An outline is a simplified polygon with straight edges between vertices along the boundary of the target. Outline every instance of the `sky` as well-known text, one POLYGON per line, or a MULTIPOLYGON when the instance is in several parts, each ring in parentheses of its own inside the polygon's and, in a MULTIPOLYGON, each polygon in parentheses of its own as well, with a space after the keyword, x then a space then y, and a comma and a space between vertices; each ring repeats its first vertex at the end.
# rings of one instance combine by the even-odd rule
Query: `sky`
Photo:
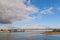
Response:
POLYGON ((1 27, 0 28, 6 28, 4 27, 8 28, 10 26, 12 25, 13 28, 19 28, 24 27, 28 25, 34 25, 32 26, 39 25, 43 25, 53 28, 60 28, 60 0, 0 0, 0 25, 1 27), (9 26, 7 27, 5 26, 9 26))

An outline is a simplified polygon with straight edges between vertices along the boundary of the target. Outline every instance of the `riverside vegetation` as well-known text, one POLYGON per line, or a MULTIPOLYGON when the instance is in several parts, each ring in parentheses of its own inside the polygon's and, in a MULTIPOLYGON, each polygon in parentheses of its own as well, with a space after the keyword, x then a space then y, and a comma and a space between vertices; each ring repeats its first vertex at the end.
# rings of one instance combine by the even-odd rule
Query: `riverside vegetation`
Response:
POLYGON ((60 29, 53 29, 53 31, 47 31, 43 33, 45 34, 60 34, 60 29))

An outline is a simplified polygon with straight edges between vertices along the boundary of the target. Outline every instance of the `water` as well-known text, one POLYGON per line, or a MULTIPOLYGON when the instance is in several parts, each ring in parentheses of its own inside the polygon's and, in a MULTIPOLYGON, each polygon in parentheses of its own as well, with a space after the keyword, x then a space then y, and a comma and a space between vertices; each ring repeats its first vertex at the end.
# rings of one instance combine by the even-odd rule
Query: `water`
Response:
POLYGON ((60 40, 60 35, 59 34, 53 35, 40 34, 40 32, 13 32, 11 33, 0 33, 0 40, 60 40))

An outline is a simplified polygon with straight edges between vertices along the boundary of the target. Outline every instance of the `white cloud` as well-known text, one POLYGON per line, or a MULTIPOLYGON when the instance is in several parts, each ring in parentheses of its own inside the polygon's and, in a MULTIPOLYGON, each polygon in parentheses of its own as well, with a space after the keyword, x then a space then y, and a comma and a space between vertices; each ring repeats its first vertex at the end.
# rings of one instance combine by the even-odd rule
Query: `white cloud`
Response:
POLYGON ((36 8, 35 6, 30 4, 30 0, 26 1, 26 0, 0 0, 0 23, 5 23, 6 21, 8 24, 9 22, 11 22, 11 21, 23 20, 23 19, 27 19, 28 20, 28 19, 33 19, 34 17, 31 17, 29 16, 29 12, 31 14, 31 13, 35 13, 39 11, 38 8, 36 8), (25 5, 25 2, 27 2, 28 6, 25 5), (8 22, 7 22, 8 21, 8 22))
POLYGON ((39 11, 35 6, 30 6, 32 5, 29 6, 25 9, 29 11, 29 12, 36 13, 39 11))
POLYGON ((42 10, 42 11, 39 12, 42 14, 52 14, 52 10, 53 8, 51 6, 50 8, 42 10))
POLYGON ((40 11, 40 14, 36 16, 40 16, 40 14, 51 14, 52 13, 52 10, 54 8, 51 7, 47 9, 44 9, 44 10, 40 11, 40 9, 38 9, 38 8, 31 4, 31 0, 28 0, 28 1, 27 0, 0 0, 0 23, 2 23, 3 24, 4 23, 5 24, 5 23, 10 23, 14 21, 31 20, 37 18, 37 17, 32 17, 28 15, 32 14, 32 13, 37 13, 38 14, 39 12, 40 11), (25 4, 26 1, 27 5, 25 4), (27 5, 29 5, 27 6, 27 5))
POLYGON ((36 25, 30 24, 27 25, 27 26, 20 28, 23 29, 48 29, 49 27, 45 25, 39 24, 34 24, 36 25))

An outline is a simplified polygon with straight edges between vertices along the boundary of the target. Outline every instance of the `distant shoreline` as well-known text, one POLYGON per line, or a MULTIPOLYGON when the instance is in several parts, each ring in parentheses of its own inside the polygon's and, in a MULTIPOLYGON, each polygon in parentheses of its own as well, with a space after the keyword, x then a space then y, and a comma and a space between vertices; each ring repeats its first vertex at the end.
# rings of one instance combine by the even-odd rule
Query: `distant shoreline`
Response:
POLYGON ((51 31, 47 31, 42 34, 60 34, 60 32, 55 32, 51 31))

